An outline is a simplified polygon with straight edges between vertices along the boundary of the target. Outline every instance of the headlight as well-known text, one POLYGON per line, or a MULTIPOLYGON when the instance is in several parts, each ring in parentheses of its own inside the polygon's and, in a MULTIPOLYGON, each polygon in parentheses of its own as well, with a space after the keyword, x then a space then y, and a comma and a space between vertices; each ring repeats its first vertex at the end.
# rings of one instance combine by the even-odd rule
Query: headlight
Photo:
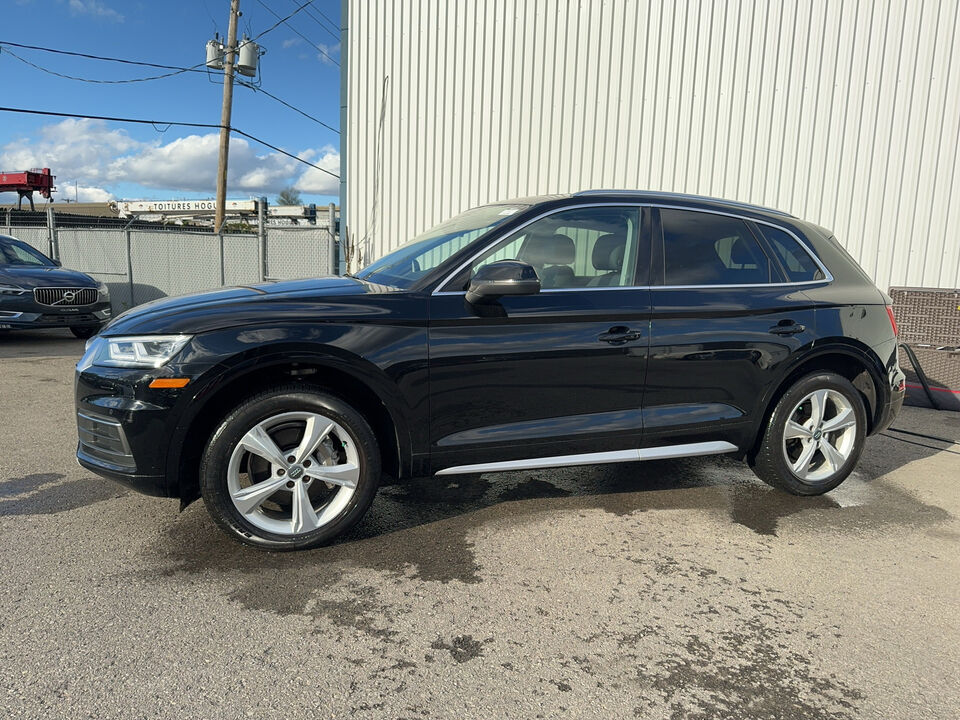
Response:
POLYGON ((0 295, 20 295, 24 294, 28 292, 27 290, 18 286, 0 284, 0 295))
POLYGON ((97 287, 100 298, 109 298, 109 289, 107 285, 103 282, 99 282, 97 287))
POLYGON ((93 351, 92 364, 103 366, 155 368, 162 366, 175 356, 193 336, 187 335, 148 335, 146 336, 114 337, 98 338, 89 349, 93 351))

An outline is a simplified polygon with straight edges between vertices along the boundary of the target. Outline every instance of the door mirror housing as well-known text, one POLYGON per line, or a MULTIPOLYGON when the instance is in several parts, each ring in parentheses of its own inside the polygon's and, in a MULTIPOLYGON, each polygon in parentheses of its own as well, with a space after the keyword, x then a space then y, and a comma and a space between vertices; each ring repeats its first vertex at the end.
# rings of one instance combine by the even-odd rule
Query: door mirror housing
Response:
POLYGON ((488 264, 480 268, 470 281, 465 298, 469 303, 476 304, 510 295, 530 295, 539 293, 541 289, 541 281, 532 265, 514 260, 504 260, 488 264))

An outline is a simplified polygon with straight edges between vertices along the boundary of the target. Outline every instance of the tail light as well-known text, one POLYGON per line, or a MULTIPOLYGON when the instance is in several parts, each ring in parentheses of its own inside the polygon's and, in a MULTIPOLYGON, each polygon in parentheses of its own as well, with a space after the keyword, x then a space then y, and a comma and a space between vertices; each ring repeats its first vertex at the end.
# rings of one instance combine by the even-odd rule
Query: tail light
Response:
POLYGON ((899 333, 898 328, 894 314, 892 306, 888 305, 885 307, 891 326, 893 332, 895 337, 898 337, 899 333))

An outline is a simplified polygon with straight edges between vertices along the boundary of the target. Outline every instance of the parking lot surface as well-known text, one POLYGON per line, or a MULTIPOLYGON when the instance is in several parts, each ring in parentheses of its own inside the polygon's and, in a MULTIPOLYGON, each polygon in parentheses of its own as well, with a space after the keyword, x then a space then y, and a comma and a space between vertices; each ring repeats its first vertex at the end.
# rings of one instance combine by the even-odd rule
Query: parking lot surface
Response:
POLYGON ((10 718, 346 718, 793 718, 805 720, 859 718, 957 718, 960 710, 960 445, 921 436, 960 440, 960 414, 905 408, 892 431, 870 439, 860 469, 837 490, 819 498, 798 498, 767 488, 741 463, 721 457, 489 475, 468 479, 427 478, 383 489, 366 518, 350 536, 333 546, 298 554, 271 554, 238 545, 216 529, 200 502, 179 513, 176 501, 137 496, 76 465, 71 371, 84 345, 62 331, 0 334, 0 716, 10 718))

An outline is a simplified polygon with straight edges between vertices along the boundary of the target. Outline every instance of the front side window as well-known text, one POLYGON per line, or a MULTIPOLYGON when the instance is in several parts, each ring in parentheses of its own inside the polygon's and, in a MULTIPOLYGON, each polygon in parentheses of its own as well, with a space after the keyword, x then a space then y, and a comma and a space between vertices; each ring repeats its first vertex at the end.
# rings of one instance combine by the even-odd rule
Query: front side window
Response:
POLYGON ((0 241, 0 265, 29 266, 51 266, 53 263, 43 255, 29 246, 18 241, 0 241))
POLYGON ((532 265, 540 278, 543 290, 581 288, 626 287, 635 285, 638 252, 640 241, 640 208, 599 206, 560 211, 531 223, 501 241, 474 261, 445 286, 444 290, 464 290, 479 267, 501 260, 518 260, 532 265))
POLYGON ((662 208, 660 214, 663 234, 664 284, 668 286, 737 285, 770 283, 772 270, 770 261, 743 220, 710 213, 662 208))
POLYGON ((488 205, 468 210, 432 228, 361 270, 356 276, 374 283, 405 289, 412 287, 415 282, 486 232, 528 207, 524 205, 488 205))

